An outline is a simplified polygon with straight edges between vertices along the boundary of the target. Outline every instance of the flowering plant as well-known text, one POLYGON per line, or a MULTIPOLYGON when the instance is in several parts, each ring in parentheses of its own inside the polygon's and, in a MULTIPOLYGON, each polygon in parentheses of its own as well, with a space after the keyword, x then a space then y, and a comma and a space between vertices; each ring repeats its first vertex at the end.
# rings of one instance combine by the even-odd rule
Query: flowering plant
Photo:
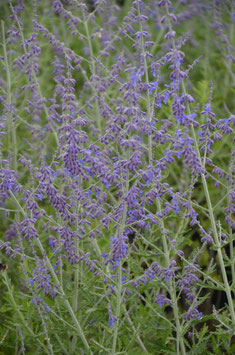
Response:
POLYGON ((234 151, 232 147, 235 122, 233 97, 234 91, 234 4, 230 1, 155 1, 63 0, 45 1, 10 0, 0 5, 2 11, 0 64, 1 68, 0 108, 1 146, 0 165, 1 262, 8 263, 9 269, 1 272, 2 294, 2 327, 0 341, 4 353, 11 353, 13 347, 17 353, 64 354, 167 354, 234 353, 235 312, 234 307, 235 268, 234 261, 234 151))

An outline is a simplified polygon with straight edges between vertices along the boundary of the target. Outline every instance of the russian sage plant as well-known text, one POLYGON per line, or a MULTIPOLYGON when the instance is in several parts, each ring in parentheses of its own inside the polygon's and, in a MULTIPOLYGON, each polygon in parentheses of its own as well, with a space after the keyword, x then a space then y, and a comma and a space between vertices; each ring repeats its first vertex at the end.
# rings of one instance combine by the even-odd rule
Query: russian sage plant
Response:
POLYGON ((0 96, 0 187, 1 311, 0 354, 221 354, 235 354, 235 315, 234 304, 235 284, 234 231, 235 227, 234 154, 234 82, 235 45, 234 41, 235 1, 169 0, 116 0, 9 0, 1 3, 0 96))

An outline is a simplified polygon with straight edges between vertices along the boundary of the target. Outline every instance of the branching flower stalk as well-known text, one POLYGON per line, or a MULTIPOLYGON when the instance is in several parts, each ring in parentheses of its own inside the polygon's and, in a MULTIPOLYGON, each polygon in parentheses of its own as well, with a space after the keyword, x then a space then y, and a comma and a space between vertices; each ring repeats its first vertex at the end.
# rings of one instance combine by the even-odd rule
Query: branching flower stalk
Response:
MULTIPOLYGON (((144 48, 144 40, 143 35, 141 35, 141 53, 143 58, 144 66, 145 78, 147 86, 147 93, 146 91, 147 99, 147 103, 146 101, 147 107, 147 115, 149 124, 151 124, 152 120, 151 105, 149 91, 149 80, 148 67, 145 49, 144 48)), ((148 136, 148 150, 149 164, 152 164, 153 155, 152 148, 152 136, 151 132, 148 136)), ((143 31, 143 27, 142 22, 140 18, 141 14, 140 8, 139 1, 136 1, 137 5, 138 16, 139 20, 139 24, 140 32, 142 33, 143 31)))
MULTIPOLYGON (((94 55, 93 48, 90 35, 88 24, 88 20, 86 18, 85 10, 83 6, 83 20, 85 28, 86 35, 88 43, 90 53, 91 63, 91 69, 92 75, 94 80, 96 80, 96 73, 94 55)), ((102 135, 102 131, 101 120, 99 110, 99 104, 98 100, 96 96, 98 94, 95 90, 93 83, 92 84, 93 92, 95 96, 95 103, 96 117, 99 130, 102 135)))
MULTIPOLYGON (((126 308, 125 304, 123 304, 123 309, 129 323, 134 332, 137 332, 132 321, 128 312, 126 308)), ((96 252, 97 256, 99 256, 99 258, 102 254, 96 239, 92 240, 94 244, 94 248, 96 252)), ((147 353, 147 350, 139 335, 136 336, 137 341, 139 344, 141 349, 146 353, 147 353)), ((117 291, 121 292, 121 289, 119 289, 120 285, 119 280, 123 279, 122 278, 122 276, 120 273, 120 279, 118 276, 117 285, 116 283, 117 291)), ((110 278, 110 272, 108 266, 106 266, 106 269, 107 277, 110 278)), ((126 227, 127 227, 124 220, 124 225, 122 224, 119 226, 120 230, 125 228, 126 227)), ((129 188, 129 184, 128 182, 127 188, 129 188)), ((164 316, 163 318, 167 321, 168 321, 164 316)), ((117 333, 116 338, 118 334, 118 330, 117 328, 117 333)), ((119 313, 120 315, 120 309, 119 311, 117 310, 119 313)), ((120 272, 119 268, 118 271, 120 272)), ((121 264, 121 262, 118 263, 121 264)), ((149 305, 150 307, 152 306, 150 305, 149 305)), ((118 305, 118 300, 117 303, 118 305)), ((116 339, 115 342, 117 341, 116 339)))
MULTIPOLYGON (((183 337, 182 331, 182 327, 180 323, 176 293, 175 288, 175 284, 174 280, 170 277, 169 284, 169 291, 172 302, 173 311, 176 324, 177 344, 177 355, 181 355, 181 354, 185 355, 186 353, 183 337)), ((163 220, 160 220, 161 230, 161 236, 163 247, 166 266, 168 268, 170 264, 170 257, 168 248, 168 244, 166 238, 167 232, 166 232, 163 220)), ((161 204, 158 198, 156 200, 158 213, 162 213, 161 206, 161 204)))
MULTIPOLYGON (((21 27, 19 20, 14 10, 11 1, 10 4, 9 4, 13 14, 18 26, 20 33, 21 36, 23 49, 25 54, 28 54, 27 49, 25 44, 25 40, 22 28, 21 27)), ((32 75, 40 96, 41 100, 43 101, 43 97, 40 86, 40 83, 36 75, 34 69, 32 75)), ((58 146, 59 143, 58 136, 54 127, 50 120, 48 122, 52 131, 54 135, 57 146, 58 146)), ((43 108, 47 119, 48 116, 49 118, 49 114, 48 109, 45 103, 43 102, 43 108)))
POLYGON ((15 300, 14 295, 12 291, 12 287, 10 283, 10 281, 6 273, 4 271, 3 276, 5 281, 6 287, 7 285, 8 292, 10 296, 11 301, 14 307, 14 309, 18 315, 22 323, 32 337, 32 338, 36 340, 41 348, 43 348, 46 353, 48 353, 48 349, 45 345, 45 344, 41 342, 38 338, 38 337, 27 324, 25 320, 25 318, 21 312, 15 300))
MULTIPOLYGON (((112 349, 112 355, 116 355, 116 346, 119 327, 120 321, 121 308, 122 298, 122 260, 119 260, 118 267, 118 277, 116 289, 116 310, 115 315, 117 319, 114 326, 113 340, 112 349)), ((125 226, 126 221, 127 209, 127 204, 128 203, 124 202, 124 207, 121 226, 118 228, 117 235, 119 237, 123 237, 123 234, 125 226)), ((129 173, 127 169, 126 178, 126 182, 124 182, 123 175, 122 178, 122 182, 123 186, 125 184, 125 192, 124 196, 128 193, 129 189, 129 173)))
POLYGON ((1 21, 2 35, 2 41, 4 57, 6 75, 7 79, 7 98, 8 112, 8 142, 9 146, 8 149, 10 152, 11 148, 11 143, 13 148, 12 157, 14 171, 17 173, 17 153, 18 155, 17 149, 16 128, 13 120, 12 105, 11 81, 10 69, 9 67, 7 51, 5 34, 4 21, 1 21))
MULTIPOLYGON (((209 191, 204 173, 202 173, 201 176, 203 187, 205 194, 207 202, 210 219, 211 224, 213 232, 215 245, 217 252, 218 257, 225 288, 225 291, 227 296, 229 308, 230 313, 233 324, 235 325, 235 314, 232 297, 231 292, 231 288, 230 288, 225 268, 222 252, 222 246, 219 240, 213 209, 211 202, 209 191)), ((197 155, 199 159, 199 160, 201 164, 201 157, 193 124, 191 124, 191 128, 195 144, 197 155)), ((186 93, 185 87, 183 83, 182 84, 182 85, 184 93, 186 93)), ((188 104, 187 108, 190 115, 191 110, 188 104)))
MULTIPOLYGON (((48 257, 46 257, 46 261, 48 268, 50 271, 57 286, 63 300, 64 304, 68 311, 78 331, 78 335, 79 335, 87 351, 90 351, 90 354, 92 354, 90 347, 87 341, 83 331, 74 312, 72 307, 71 307, 70 303, 67 298, 60 283, 48 257)), ((45 250, 43 247, 39 238, 37 238, 36 242, 43 256, 44 254, 45 256, 45 250)))
MULTIPOLYGON (((204 173, 202 171, 201 177, 208 208, 210 221, 213 232, 214 237, 214 241, 217 252, 218 257, 221 271, 224 283, 226 295, 227 295, 229 309, 231 317, 232 322, 235 326, 235 314, 232 297, 231 292, 231 288, 230 288, 225 268, 224 261, 221 248, 222 248, 219 238, 216 225, 215 218, 211 201, 209 190, 207 184, 206 178, 204 173)), ((197 156, 201 165, 202 165, 202 159, 193 123, 190 124, 193 137, 195 147, 197 156)), ((172 31, 172 27, 170 18, 169 14, 169 10, 167 1, 166 0, 165 5, 167 15, 169 30, 172 31)), ((184 94, 187 94, 185 86, 183 80, 181 82, 182 89, 184 94)), ((188 114, 191 115, 191 111, 188 101, 186 106, 188 114)), ((174 51, 176 51, 176 47, 174 38, 172 38, 172 42, 174 51)))
MULTIPOLYGON (((90 351, 90 354, 92 354, 90 347, 87 341, 82 329, 74 312, 69 302, 61 284, 48 257, 46 256, 46 263, 49 270, 57 286, 65 306, 71 317, 77 329, 79 335, 86 349, 86 350, 90 351)), ((12 191, 10 191, 11 196, 12 196, 24 217, 26 216, 24 209, 23 209, 12 191)), ((39 238, 36 238, 36 243, 40 250, 42 254, 42 255, 46 255, 46 251, 45 250, 39 238)))
MULTIPOLYGON (((182 354, 186 354, 184 343, 181 332, 182 332, 179 317, 177 302, 176 294, 173 281, 172 282, 172 278, 169 282, 169 287, 170 295, 172 302, 173 311, 176 324, 177 342, 177 353, 178 355, 182 354)), ((149 88, 149 84, 148 67, 144 47, 144 43, 143 36, 141 36, 141 47, 144 64, 145 77, 147 86, 147 114, 148 120, 151 124, 152 119, 150 101, 149 88)), ((160 219, 161 229, 162 233, 161 236, 163 247, 166 266, 168 268, 170 265, 170 259, 168 247, 166 237, 166 231, 164 226, 164 222, 160 219)), ((152 163, 153 156, 152 149, 152 136, 150 133, 148 136, 148 145, 149 163, 152 163)), ((161 205, 159 199, 156 199, 157 205, 158 213, 161 213, 161 205)), ((138 16, 140 17, 141 13, 140 12, 140 8, 139 1, 137 1, 138 16)), ((142 23, 139 19, 139 25, 141 33, 143 30, 142 23)))

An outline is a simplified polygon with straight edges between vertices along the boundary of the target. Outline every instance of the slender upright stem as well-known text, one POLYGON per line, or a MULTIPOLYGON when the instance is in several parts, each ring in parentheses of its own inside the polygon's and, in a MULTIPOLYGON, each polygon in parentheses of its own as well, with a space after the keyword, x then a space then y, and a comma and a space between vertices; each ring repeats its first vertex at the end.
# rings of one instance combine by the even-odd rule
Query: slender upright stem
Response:
MULTIPOLYGON (((228 302, 230 312, 232 321, 235 325, 235 314, 231 292, 224 263, 221 247, 221 245, 218 234, 213 209, 205 175, 203 172, 201 175, 202 183, 204 191, 206 198, 209 214, 209 217, 213 233, 215 245, 216 246, 219 263, 222 275, 228 302)), ((199 160, 200 164, 202 164, 202 160, 200 150, 198 144, 196 135, 193 124, 191 124, 191 129, 194 141, 197 156, 199 160)), ((184 94, 186 94, 186 91, 184 83, 182 81, 182 86, 184 94)), ((187 109, 189 114, 191 114, 191 112, 188 102, 187 104, 187 109)))
POLYGON ((9 112, 8 115, 8 148, 10 152, 12 148, 13 150, 13 167, 15 172, 17 173, 17 147, 16 130, 15 125, 13 121, 13 115, 11 111, 12 109, 12 102, 11 85, 11 81, 10 70, 8 60, 6 44, 4 21, 1 21, 3 48, 4 60, 6 73, 7 83, 7 103, 9 112))
MULTIPOLYGON (((116 353, 116 346, 118 333, 120 320, 121 307, 122 295, 121 293, 122 289, 122 262, 120 259, 118 266, 118 277, 116 293, 116 300, 117 298, 115 317, 116 315, 117 320, 115 324, 113 337, 112 354, 113 355, 117 354, 116 353)), ((125 201, 124 204, 124 208, 122 221, 121 225, 119 229, 119 236, 122 237, 125 226, 127 211, 127 205, 125 201)), ((125 193, 127 193, 129 189, 129 174, 127 171, 126 182, 125 193)))
MULTIPOLYGON (((169 283, 169 287, 170 295, 172 303, 173 311, 176 324, 177 344, 177 355, 186 354, 184 343, 182 336, 182 329, 179 318, 178 308, 177 303, 177 299, 173 280, 171 279, 169 283), (180 351, 181 348, 181 353, 180 351)), ((168 245, 166 238, 166 231, 164 223, 162 219, 161 218, 160 222, 162 233, 161 237, 163 246, 164 253, 166 265, 167 269, 168 268, 170 264, 170 259, 168 245)), ((162 213, 161 207, 161 203, 157 197, 157 205, 158 213, 162 213)))
MULTIPOLYGON (((145 79, 147 87, 147 94, 146 92, 147 98, 147 115, 149 123, 151 123, 152 119, 150 100, 149 89, 149 81, 148 68, 145 50, 144 45, 144 40, 142 35, 141 36, 141 51, 143 58, 144 65, 145 79)), ((153 157, 152 148, 152 135, 151 132, 148 136, 148 150, 149 164, 153 163, 152 162, 153 157)), ((139 3, 137 0, 137 6, 138 16, 140 17, 141 14, 140 9, 139 3)), ((142 33, 143 29, 142 23, 140 19, 139 22, 140 32, 142 33)))
MULTIPOLYGON (((91 40, 88 24, 88 22, 86 18, 85 10, 83 8, 83 18, 85 29, 87 39, 90 53, 91 61, 91 69, 92 75, 95 80, 96 75, 95 62, 94 57, 93 46, 91 40)), ((99 103, 97 97, 95 97, 95 106, 96 112, 97 121, 98 127, 101 133, 102 133, 101 120, 99 110, 99 103)), ((93 85, 92 86, 94 93, 95 96, 98 95, 97 94, 93 85)))
MULTIPOLYGON (((232 229, 230 224, 229 226, 229 236, 230 240, 229 245, 230 255, 231 265, 232 283, 233 287, 232 288, 234 296, 235 296, 235 261, 233 256, 234 252, 233 247, 233 234, 232 229)), ((231 184, 230 188, 232 189, 233 188, 232 183, 232 174, 234 163, 234 157, 232 157, 230 163, 230 170, 229 168, 230 176, 231 181, 230 179, 231 184)), ((231 198, 229 194, 228 195, 228 204, 232 203, 231 202, 231 198)), ((232 213, 230 213, 230 220, 232 217, 232 213)))

